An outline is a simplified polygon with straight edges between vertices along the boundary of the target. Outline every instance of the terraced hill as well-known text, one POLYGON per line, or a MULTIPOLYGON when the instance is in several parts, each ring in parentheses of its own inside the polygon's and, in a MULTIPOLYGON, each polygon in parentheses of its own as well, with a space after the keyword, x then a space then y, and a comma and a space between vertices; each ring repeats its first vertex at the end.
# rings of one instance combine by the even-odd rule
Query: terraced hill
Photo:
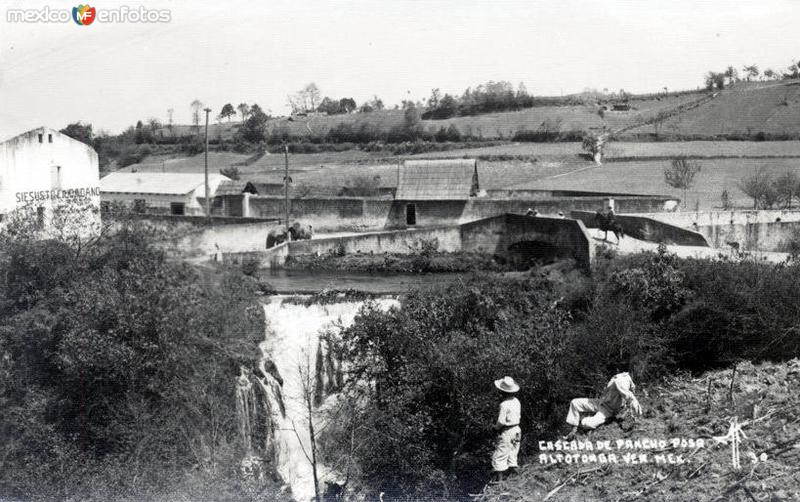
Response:
MULTIPOLYGON (((664 133, 691 136, 707 136, 737 134, 786 134, 792 136, 800 135, 800 80, 769 83, 740 83, 719 93, 716 97, 701 106, 674 116, 664 121, 661 129, 664 133)), ((653 126, 645 126, 631 129, 630 133, 653 133, 653 126)))

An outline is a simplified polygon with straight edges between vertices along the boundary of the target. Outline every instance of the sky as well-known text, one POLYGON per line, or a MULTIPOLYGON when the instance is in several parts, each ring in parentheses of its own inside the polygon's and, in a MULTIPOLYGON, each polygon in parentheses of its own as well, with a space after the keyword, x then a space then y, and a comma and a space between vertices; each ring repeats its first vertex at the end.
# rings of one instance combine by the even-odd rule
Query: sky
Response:
POLYGON ((93 124, 95 131, 118 132, 137 121, 153 117, 166 122, 168 109, 174 109, 174 123, 190 123, 192 100, 199 99, 216 115, 225 103, 256 103, 276 116, 288 114, 287 96, 314 81, 325 96, 354 98, 360 103, 376 95, 388 104, 427 98, 434 87, 456 95, 489 79, 523 83, 532 95, 555 95, 579 92, 587 88, 649 92, 697 88, 708 71, 753 64, 782 71, 800 56, 800 0, 311 0, 189 1, 185 0, 109 1, 89 4, 98 11, 122 8, 169 11, 169 23, 97 22, 83 26, 71 21, 60 23, 25 23, 9 21, 7 9, 72 9, 77 3, 58 0, 0 0, 0 139, 40 126, 59 128, 79 120, 93 124))

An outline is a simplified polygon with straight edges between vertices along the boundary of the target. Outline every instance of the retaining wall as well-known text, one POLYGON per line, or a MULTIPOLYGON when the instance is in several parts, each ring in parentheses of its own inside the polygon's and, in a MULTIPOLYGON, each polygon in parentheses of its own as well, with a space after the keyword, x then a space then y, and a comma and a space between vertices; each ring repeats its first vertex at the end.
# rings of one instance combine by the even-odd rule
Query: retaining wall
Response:
POLYGON ((735 210, 728 211, 679 212, 675 213, 650 213, 645 216, 679 226, 695 230, 704 235, 712 246, 722 248, 729 247, 731 243, 736 243, 741 251, 782 251, 784 244, 792 234, 800 230, 800 210, 735 210))
MULTIPOLYGON (((646 241, 677 245, 709 247, 709 242, 704 235, 699 232, 674 225, 652 218, 644 216, 626 214, 614 216, 616 220, 621 226, 625 234, 638 239, 646 241)), ((571 211, 571 217, 582 221, 587 228, 598 228, 598 224, 595 222, 596 212, 582 211, 571 211)))

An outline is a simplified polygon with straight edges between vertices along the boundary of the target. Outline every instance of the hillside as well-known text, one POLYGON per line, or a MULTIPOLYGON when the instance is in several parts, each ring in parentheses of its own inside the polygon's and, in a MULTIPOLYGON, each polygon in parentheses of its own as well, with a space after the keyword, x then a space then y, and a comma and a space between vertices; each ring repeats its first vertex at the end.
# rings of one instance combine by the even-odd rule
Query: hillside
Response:
MULTIPOLYGON (((607 126, 614 129, 630 126, 653 116, 662 111, 669 110, 696 100, 705 95, 705 90, 694 93, 631 99, 631 110, 622 112, 608 111, 603 120, 598 114, 599 106, 594 102, 555 106, 538 106, 515 111, 456 117, 442 120, 422 120, 423 129, 434 131, 454 124, 462 134, 484 139, 508 139, 521 130, 535 131, 545 122, 559 125, 560 131, 582 131, 589 128, 607 126)), ((293 135, 302 137, 323 136, 331 129, 341 124, 350 124, 356 126, 363 124, 372 131, 386 132, 403 123, 403 110, 381 110, 366 113, 282 117, 271 119, 267 125, 267 133, 276 130, 284 130, 293 135)), ((209 124, 209 138, 214 139, 220 137, 225 140, 231 139, 239 126, 238 121, 209 124)), ((170 130, 163 128, 159 134, 180 136, 193 134, 195 130, 191 125, 176 125, 170 130)))
MULTIPOLYGON (((742 363, 737 366, 731 387, 732 370, 712 371, 698 378, 678 376, 659 385, 638 390, 640 401, 645 410, 644 416, 633 421, 630 417, 577 438, 585 442, 610 441, 615 448, 618 440, 667 440, 667 447, 630 449, 618 449, 619 464, 580 463, 539 465, 537 456, 525 458, 519 472, 505 481, 490 485, 474 500, 482 502, 549 500, 555 502, 595 500, 634 501, 787 501, 800 499, 800 472, 796 467, 800 458, 800 399, 796 391, 800 383, 800 361, 794 360, 783 364, 768 363, 757 365, 742 363), (740 446, 741 471, 732 469, 731 444, 720 444, 715 438, 728 434, 732 417, 736 417, 745 436, 740 446), (621 455, 631 452, 646 454, 648 462, 640 465, 626 464, 621 455), (656 464, 655 456, 669 454, 682 456, 683 464, 656 464), (671 444, 671 438, 704 439, 704 447, 671 444)), ((527 438, 535 442, 552 438, 527 438)))
MULTIPOLYGON (((714 99, 702 106, 688 111, 665 121, 662 127, 662 133, 690 136, 709 136, 727 134, 755 134, 762 132, 769 134, 785 134, 795 136, 800 134, 800 82, 795 80, 769 83, 751 83, 741 82, 723 91, 714 99)), ((653 125, 632 129, 631 133, 653 133, 653 125)))

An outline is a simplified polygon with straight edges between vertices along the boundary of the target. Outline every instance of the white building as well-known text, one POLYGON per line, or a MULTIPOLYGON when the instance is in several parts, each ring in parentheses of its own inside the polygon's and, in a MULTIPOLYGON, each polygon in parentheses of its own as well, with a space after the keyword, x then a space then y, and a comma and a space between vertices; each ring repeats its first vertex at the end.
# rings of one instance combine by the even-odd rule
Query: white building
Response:
POLYGON ((6 220, 13 214, 21 215, 25 218, 31 218, 38 227, 43 227, 50 222, 55 208, 80 208, 91 209, 93 214, 97 215, 100 201, 98 156, 92 147, 49 128, 41 127, 24 133, 0 143, 0 219, 6 220))
MULTIPOLYGON (((100 179, 100 191, 102 204, 120 203, 136 212, 154 214, 193 215, 204 215, 205 187, 204 173, 140 173, 114 172, 100 179)), ((220 183, 230 179, 220 174, 209 174, 209 190, 213 198, 220 183)))

